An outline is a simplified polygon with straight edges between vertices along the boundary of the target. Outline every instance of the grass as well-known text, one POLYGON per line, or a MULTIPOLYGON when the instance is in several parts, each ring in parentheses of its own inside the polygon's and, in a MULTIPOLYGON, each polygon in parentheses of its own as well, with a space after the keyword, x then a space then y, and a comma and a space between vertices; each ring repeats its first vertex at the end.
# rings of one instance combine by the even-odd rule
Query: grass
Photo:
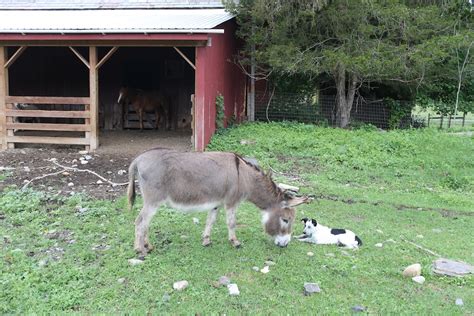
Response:
MULTIPOLYGON (((276 248, 261 230, 259 211, 252 205, 244 203, 238 213, 238 236, 244 245, 242 249, 232 249, 228 243, 224 217, 221 213, 213 233, 213 245, 205 249, 199 244, 206 213, 183 214, 164 208, 154 217, 150 237, 157 249, 140 265, 131 267, 126 260, 133 257, 133 222, 137 212, 125 212, 125 199, 114 201, 91 200, 81 195, 65 198, 49 193, 29 190, 22 192, 15 188, 7 189, 0 197, 0 211, 5 217, 0 223, 3 239, 0 255, 0 313, 43 313, 54 312, 160 314, 350 314, 352 306, 363 305, 370 314, 425 314, 458 315, 474 313, 474 277, 454 278, 434 276, 429 270, 434 257, 401 240, 401 236, 447 257, 472 263, 474 244, 472 228, 474 223, 474 145, 472 138, 455 136, 431 129, 381 133, 373 130, 346 131, 299 124, 247 124, 221 132, 208 147, 213 150, 227 150, 258 158, 264 168, 273 167, 277 180, 300 186, 305 193, 321 197, 311 204, 298 207, 298 217, 314 217, 327 226, 351 228, 365 243, 358 251, 346 251, 334 246, 318 246, 293 242, 285 249, 276 248), (400 276, 404 266, 421 262, 426 282, 420 285, 400 276), (240 297, 229 297, 226 287, 216 288, 212 284, 223 274, 239 285, 240 297), (303 282, 318 282, 323 292, 309 297, 302 295, 303 282), (182 292, 173 292, 172 283, 183 279, 189 280, 190 286, 182 292), (268 274, 252 271, 253 265, 262 268, 265 260, 275 261, 268 274), (464 299, 464 307, 454 305, 455 298, 464 299), (200 218, 200 225, 193 224, 193 217, 200 218), (375 243, 384 243, 382 248, 374 247, 375 243), (313 257, 306 256, 308 251, 315 252, 313 257), (163 300, 167 293, 171 298, 163 300)), ((302 228, 297 224, 297 234, 302 228)))

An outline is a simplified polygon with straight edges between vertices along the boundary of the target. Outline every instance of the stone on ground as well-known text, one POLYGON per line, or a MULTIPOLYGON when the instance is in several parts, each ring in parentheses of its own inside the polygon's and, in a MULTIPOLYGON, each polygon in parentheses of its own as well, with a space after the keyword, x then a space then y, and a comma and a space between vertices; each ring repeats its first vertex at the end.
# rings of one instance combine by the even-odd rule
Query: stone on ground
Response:
POLYGON ((304 295, 308 296, 313 294, 321 292, 321 290, 318 284, 316 283, 304 283, 304 295))
POLYGON ((167 293, 165 293, 162 298, 162 301, 166 303, 167 302, 169 302, 171 298, 169 294, 167 293))
POLYGON ((173 289, 179 291, 181 291, 188 287, 189 284, 188 281, 184 280, 180 281, 178 281, 173 284, 173 289))
POLYGON ((315 255, 314 254, 313 252, 307 252, 307 255, 311 257, 315 255))
POLYGON ((126 279, 124 278, 120 278, 116 281, 120 284, 121 284, 125 283, 126 279))
POLYGON ((440 275, 455 276, 461 277, 474 273, 474 267, 469 264, 463 262, 451 260, 449 259, 441 258, 433 261, 433 272, 440 275))
POLYGON ((418 263, 414 264, 413 264, 405 268, 405 269, 403 272, 403 276, 408 277, 415 277, 421 275, 421 265, 418 263))
POLYGON ((252 269, 257 272, 260 271, 259 267, 255 266, 253 266, 252 269))
POLYGON ((129 264, 133 266, 138 265, 143 263, 144 261, 139 259, 133 258, 128 260, 129 264))
POLYGON ((194 217, 193 216, 193 220, 192 218, 194 224, 199 224, 199 219, 194 217))
POLYGON ((382 243, 379 243, 375 244, 375 248, 376 247, 380 248, 384 246, 383 245, 382 243))
POLYGON ((227 286, 229 293, 229 295, 233 296, 237 296, 241 293, 240 292, 238 288, 237 284, 228 284, 227 286))
POLYGON ((226 276, 221 276, 218 281, 219 286, 226 286, 230 284, 230 279, 226 276))
POLYGON ((419 284, 423 284, 425 282, 425 278, 423 276, 419 275, 419 276, 412 277, 412 280, 417 283, 419 284))
POLYGON ((365 311, 365 307, 358 305, 354 306, 350 309, 354 312, 361 312, 365 311))
POLYGON ((265 274, 269 272, 270 270, 269 271, 269 266, 266 266, 259 271, 265 274))
POLYGON ((264 262, 265 265, 270 266, 275 265, 275 262, 271 261, 272 260, 268 260, 264 262))
POLYGON ((455 304, 458 306, 463 306, 464 304, 463 305, 463 300, 461 298, 457 298, 455 301, 455 304))

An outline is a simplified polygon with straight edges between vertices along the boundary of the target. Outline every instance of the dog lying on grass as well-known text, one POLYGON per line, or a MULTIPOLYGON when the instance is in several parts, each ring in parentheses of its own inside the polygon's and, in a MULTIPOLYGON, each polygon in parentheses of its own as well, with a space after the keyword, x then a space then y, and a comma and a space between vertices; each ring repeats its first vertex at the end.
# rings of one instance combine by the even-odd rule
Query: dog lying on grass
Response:
POLYGON ((330 228, 317 223, 318 222, 314 219, 303 218, 302 221, 304 225, 303 235, 295 237, 300 241, 318 244, 336 244, 339 246, 343 246, 346 248, 353 249, 357 248, 362 245, 362 240, 351 231, 344 229, 330 228))

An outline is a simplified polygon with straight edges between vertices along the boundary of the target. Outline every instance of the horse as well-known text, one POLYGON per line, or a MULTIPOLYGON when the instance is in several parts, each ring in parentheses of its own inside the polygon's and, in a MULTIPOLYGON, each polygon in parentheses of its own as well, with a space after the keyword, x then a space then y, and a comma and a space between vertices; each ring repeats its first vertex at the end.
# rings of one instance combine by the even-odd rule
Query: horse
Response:
POLYGON ((165 122, 165 127, 168 128, 168 101, 164 95, 158 92, 152 91, 146 91, 138 89, 134 89, 126 87, 122 87, 120 90, 117 104, 127 107, 130 103, 133 109, 137 112, 139 119, 140 130, 143 130, 143 116, 148 112, 153 112, 155 115, 155 129, 159 128, 160 119, 163 118, 165 122))

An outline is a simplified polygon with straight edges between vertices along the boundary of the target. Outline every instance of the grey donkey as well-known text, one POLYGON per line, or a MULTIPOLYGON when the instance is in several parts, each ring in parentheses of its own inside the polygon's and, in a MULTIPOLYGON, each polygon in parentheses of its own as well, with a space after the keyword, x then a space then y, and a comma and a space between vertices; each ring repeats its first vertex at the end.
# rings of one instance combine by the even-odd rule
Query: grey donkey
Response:
POLYGON ((296 212, 294 206, 307 202, 309 198, 292 196, 281 189, 273 182, 270 174, 266 174, 255 164, 234 153, 222 152, 180 152, 173 150, 161 148, 156 148, 145 152, 134 159, 129 168, 129 176, 128 197, 130 209, 133 208, 135 197, 135 178, 137 178, 143 198, 144 205, 135 222, 135 239, 134 248, 140 255, 145 255, 153 249, 149 241, 148 231, 151 220, 161 204, 165 203, 173 208, 187 211, 198 210, 209 211, 203 236, 202 244, 207 247, 211 242, 210 236, 212 227, 217 217, 219 207, 225 206, 229 241, 234 247, 239 247, 241 243, 236 236, 236 211, 239 204, 244 200, 248 200, 262 210, 262 218, 265 230, 273 238, 276 245, 283 247, 287 245, 291 239, 292 228, 296 212))

